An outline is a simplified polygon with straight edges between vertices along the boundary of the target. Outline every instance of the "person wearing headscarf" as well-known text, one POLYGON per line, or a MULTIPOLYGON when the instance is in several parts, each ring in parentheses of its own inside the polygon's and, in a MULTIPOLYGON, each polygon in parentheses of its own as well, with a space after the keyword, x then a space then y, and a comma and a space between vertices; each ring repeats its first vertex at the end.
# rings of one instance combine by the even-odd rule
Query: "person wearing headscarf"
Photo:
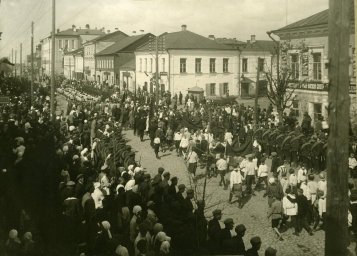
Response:
POLYGON ((19 238, 18 239, 18 234, 17 230, 13 229, 9 231, 9 235, 8 239, 5 244, 5 248, 6 254, 8 256, 16 256, 20 255, 21 251, 21 242, 19 238))
POLYGON ((23 237, 23 255, 26 256, 34 256, 39 254, 38 248, 36 248, 35 243, 33 240, 31 232, 26 232, 23 237))

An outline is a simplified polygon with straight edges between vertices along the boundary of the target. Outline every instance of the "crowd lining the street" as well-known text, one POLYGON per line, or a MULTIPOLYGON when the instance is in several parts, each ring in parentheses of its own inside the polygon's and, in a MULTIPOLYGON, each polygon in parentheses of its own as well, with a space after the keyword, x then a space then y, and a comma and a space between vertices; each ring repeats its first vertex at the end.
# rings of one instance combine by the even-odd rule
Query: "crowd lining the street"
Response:
MULTIPOLYGON (((293 114, 284 115, 280 121, 273 113, 273 107, 258 110, 258 128, 253 130, 254 108, 236 104, 220 106, 205 99, 165 93, 156 98, 143 90, 138 90, 135 95, 127 91, 117 93, 105 100, 101 99, 96 101, 72 86, 59 89, 58 93, 65 95, 68 104, 67 113, 62 112, 51 121, 49 96, 44 89, 37 89, 32 105, 28 93, 13 90, 2 81, 2 93, 11 96, 11 104, 1 105, 1 185, 1 211, 5 213, 1 221, 2 232, 9 232, 4 249, 6 255, 106 255, 193 255, 201 254, 257 255, 263 242, 259 236, 251 237, 249 246, 244 244, 243 239, 246 229, 245 223, 236 225, 232 218, 224 218, 224 228, 219 224, 224 213, 218 208, 212 212, 213 218, 208 221, 205 215, 205 201, 194 201, 194 190, 187 184, 180 183, 174 169, 170 170, 159 169, 154 177, 147 173, 139 162, 135 161, 135 152, 127 144, 121 131, 130 129, 143 140, 148 134, 156 158, 160 161, 161 150, 175 153, 187 163, 187 169, 195 182, 198 167, 203 167, 209 177, 218 177, 220 185, 229 190, 229 203, 237 202, 239 208, 244 208, 245 198, 256 195, 257 191, 263 190, 269 206, 267 217, 271 219, 271 225, 279 240, 283 240, 283 234, 288 229, 293 229, 293 234, 298 236, 304 228, 311 237, 316 230, 322 229, 326 210, 325 145, 328 131, 324 120, 317 121, 313 128, 310 117, 305 113, 301 125, 293 114), (35 225, 41 221, 16 199, 27 193, 35 195, 33 200, 57 186, 55 192, 46 194, 45 202, 53 202, 57 225, 57 243, 66 248, 46 248, 46 239, 42 238, 43 231, 35 225), (44 173, 33 171, 33 167, 50 171, 44 173), (265 163, 271 158, 271 168, 265 163), (42 186, 39 192, 32 187, 42 186)), ((351 233, 357 233, 357 191, 351 182, 350 189, 351 211, 351 233)), ((356 144, 352 142, 349 163, 352 178, 356 178, 356 144)), ((277 251, 269 246, 264 255, 277 255, 277 251)))

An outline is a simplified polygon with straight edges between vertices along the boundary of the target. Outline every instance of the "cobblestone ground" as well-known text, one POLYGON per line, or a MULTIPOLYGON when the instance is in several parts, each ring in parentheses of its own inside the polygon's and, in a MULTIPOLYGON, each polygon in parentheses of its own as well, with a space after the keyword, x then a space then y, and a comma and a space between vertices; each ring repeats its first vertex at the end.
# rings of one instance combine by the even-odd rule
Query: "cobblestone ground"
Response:
MULTIPOLYGON (((270 226, 270 220, 267 219, 267 209, 268 211, 267 198, 263 197, 264 191, 256 192, 256 196, 254 196, 246 203, 242 209, 238 209, 237 204, 228 204, 229 191, 219 186, 219 177, 207 179, 206 200, 207 204, 206 217, 211 219, 212 215, 211 212, 217 208, 223 209, 223 214, 222 221, 228 217, 233 218, 236 225, 243 224, 246 226, 247 230, 245 237, 245 244, 248 249, 250 246, 249 239, 254 236, 260 236, 263 242, 260 255, 264 255, 265 249, 270 246, 278 250, 278 255, 292 255, 297 256, 308 255, 315 256, 324 255, 324 231, 316 231, 313 236, 309 236, 307 232, 303 230, 299 237, 292 235, 293 231, 289 230, 284 233, 284 241, 279 241, 270 226)), ((160 152, 161 160, 156 159, 154 152, 150 145, 150 142, 147 136, 144 137, 145 141, 141 143, 137 136, 134 136, 132 130, 126 130, 124 133, 129 145, 131 145, 136 152, 136 160, 140 161, 145 170, 152 175, 156 174, 158 167, 163 167, 172 174, 170 175, 179 177, 179 183, 190 184, 190 180, 184 160, 180 157, 177 157, 176 152, 160 152)), ((201 199, 204 177, 197 182, 196 189, 199 195, 199 199, 201 199)), ((203 169, 199 169, 197 174, 203 173, 203 169)))

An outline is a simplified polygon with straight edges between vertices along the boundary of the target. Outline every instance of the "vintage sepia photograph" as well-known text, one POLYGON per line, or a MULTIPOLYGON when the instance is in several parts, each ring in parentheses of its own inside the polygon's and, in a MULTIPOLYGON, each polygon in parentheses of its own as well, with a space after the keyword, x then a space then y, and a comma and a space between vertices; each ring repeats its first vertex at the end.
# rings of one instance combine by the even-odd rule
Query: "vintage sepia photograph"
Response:
POLYGON ((356 83, 355 24, 357 0, 0 0, 0 256, 206 256, 210 255, 269 256, 357 256, 357 90, 356 83))

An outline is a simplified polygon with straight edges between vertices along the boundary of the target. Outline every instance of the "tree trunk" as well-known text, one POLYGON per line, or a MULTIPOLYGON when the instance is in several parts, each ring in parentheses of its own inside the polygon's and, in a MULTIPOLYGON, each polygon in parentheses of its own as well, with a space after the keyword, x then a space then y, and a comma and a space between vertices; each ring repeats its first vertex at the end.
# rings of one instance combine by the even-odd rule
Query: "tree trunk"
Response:
POLYGON ((282 106, 277 106, 277 110, 278 114, 279 122, 283 122, 283 116, 284 108, 280 107, 282 106))

